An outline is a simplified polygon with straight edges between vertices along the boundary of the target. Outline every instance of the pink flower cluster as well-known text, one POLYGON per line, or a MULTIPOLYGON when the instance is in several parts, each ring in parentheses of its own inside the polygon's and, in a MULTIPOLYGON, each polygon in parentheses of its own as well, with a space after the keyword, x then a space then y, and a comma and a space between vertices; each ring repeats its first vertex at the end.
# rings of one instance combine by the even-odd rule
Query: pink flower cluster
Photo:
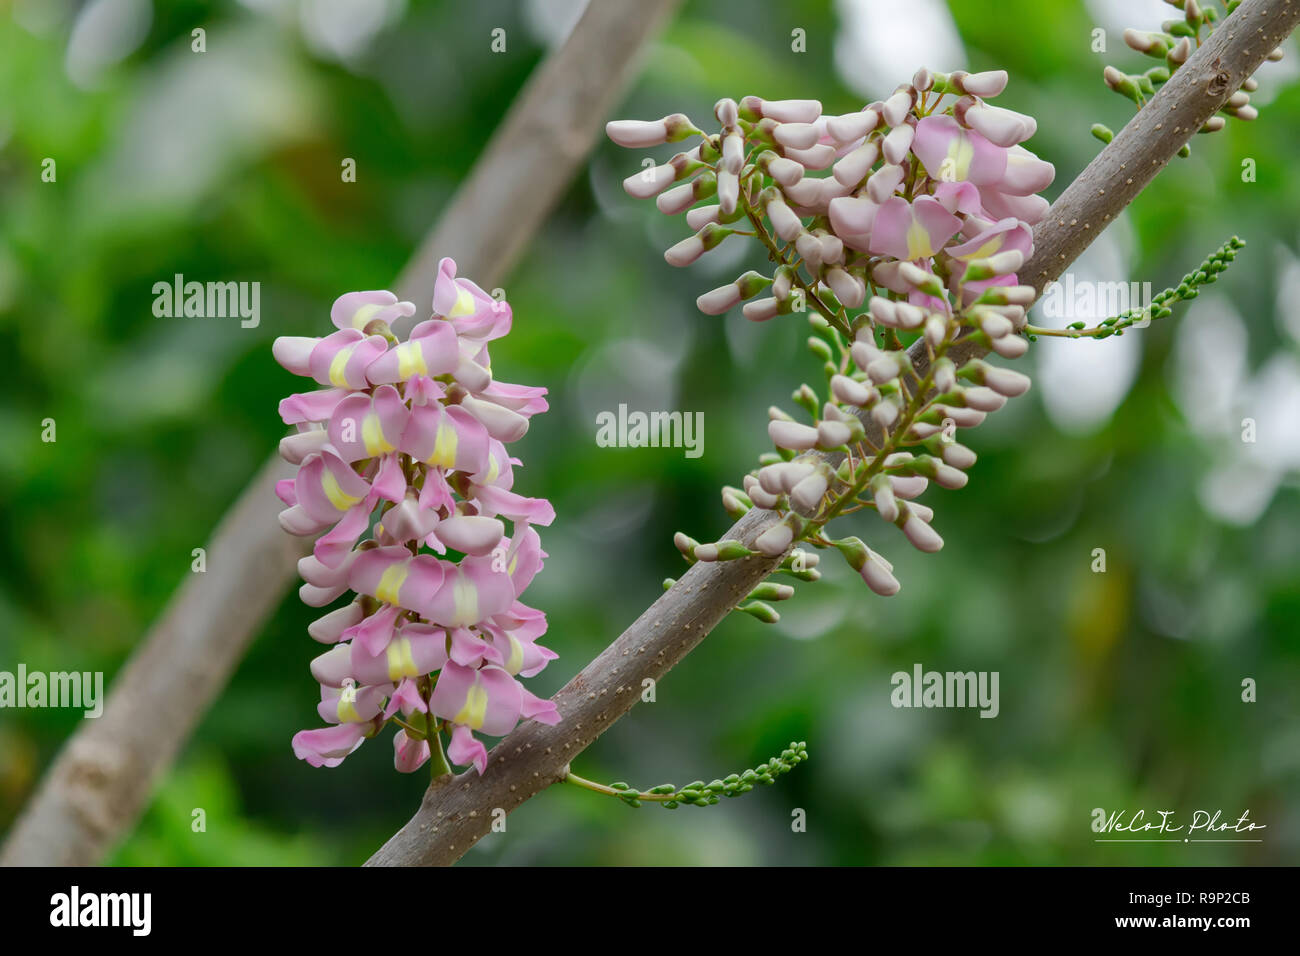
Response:
POLYGON ((355 600, 315 621, 308 630, 315 640, 333 647, 312 661, 312 673, 322 686, 318 711, 328 726, 294 735, 294 753, 314 766, 335 766, 392 718, 403 725, 394 740, 396 767, 410 773, 426 763, 444 728, 451 730, 447 755, 453 763, 485 770, 487 751, 474 732, 502 737, 522 718, 557 723, 555 704, 532 695, 516 678, 537 674, 555 654, 537 643, 547 626, 545 615, 518 600, 546 558, 535 525, 550 525, 555 513, 546 500, 523 497, 512 490, 516 464, 505 446, 525 435, 531 415, 547 410, 546 389, 498 383, 491 375, 487 343, 510 332, 512 309, 456 273, 455 262, 443 258, 436 278, 432 318, 414 325, 404 342, 392 333, 392 322, 414 315, 415 306, 387 292, 354 292, 339 297, 330 313, 337 330, 324 338, 279 337, 272 348, 280 365, 325 387, 283 399, 279 414, 299 431, 281 441, 280 453, 299 470, 275 488, 286 507, 279 521, 292 534, 317 537, 312 554, 299 562, 302 601, 320 608, 352 590, 355 600))
MULTIPOLYGON (((714 109, 721 130, 707 134, 681 113, 650 122, 629 120, 608 123, 607 133, 619 146, 642 148, 699 137, 699 144, 623 180, 633 198, 654 198, 661 213, 684 216, 694 234, 665 250, 667 262, 686 267, 733 235, 757 237, 774 265, 770 275, 752 270, 696 299, 701 312, 720 315, 739 305, 752 322, 807 311, 815 335, 808 341, 827 375, 828 399, 805 384, 792 396, 814 420, 808 425, 773 406, 768 431, 777 451, 738 488, 724 489, 723 502, 733 515, 756 505, 782 516, 752 542, 758 553, 778 558, 801 541, 837 549, 875 592, 888 596, 900 590, 889 562, 858 539, 827 540, 820 530, 840 514, 869 508, 900 529, 913 547, 933 553, 944 543, 932 526, 933 509, 914 500, 932 482, 949 489, 963 487, 976 454, 953 440, 954 428, 971 428, 1030 386, 1028 376, 972 358, 955 362, 957 340, 1010 359, 1028 350, 1026 311, 1037 292, 1016 278, 1033 252, 1033 229, 1050 207, 1040 194, 1054 179, 1054 167, 1022 146, 1037 131, 1034 118, 986 103, 1004 90, 1006 71, 936 73, 923 68, 887 98, 847 114, 826 116, 817 100, 720 99, 714 109), (926 368, 917 368, 911 355, 924 349, 926 368)), ((683 536, 678 545, 690 561, 730 560, 751 552, 737 541, 699 545, 683 536)), ((804 563, 792 572, 814 580, 816 572, 804 563)), ((775 613, 759 607, 756 616, 774 620, 775 613)))
MULTIPOLYGON (((1016 269, 1033 253, 1032 229, 1049 207, 1039 193, 1054 179, 1054 167, 1020 145, 1037 130, 1032 117, 985 103, 1005 88, 1007 72, 936 74, 924 69, 887 99, 852 113, 827 117, 817 100, 723 99, 715 106, 721 132, 707 137, 680 113, 657 121, 618 121, 607 124, 608 135, 620 145, 637 148, 699 135, 705 141, 664 164, 627 177, 623 188, 635 198, 655 197, 662 213, 682 213, 696 234, 669 248, 664 257, 672 265, 689 265, 735 232, 727 226, 751 215, 766 217, 775 238, 789 245, 803 267, 849 311, 862 307, 871 293, 895 293, 917 307, 948 316, 977 299, 986 288, 1017 286, 1016 269), (978 280, 963 279, 969 264, 989 262, 998 272, 978 280), (716 204, 696 205, 716 196, 716 204), (829 175, 808 175, 829 168, 829 175)), ((764 321, 791 310, 791 278, 779 274, 771 281, 751 274, 700 297, 698 306, 710 315, 724 313, 770 284, 772 295, 748 302, 742 312, 753 321, 764 321)), ((1014 336, 994 346, 1010 358, 1023 353, 1026 342, 1014 336)))

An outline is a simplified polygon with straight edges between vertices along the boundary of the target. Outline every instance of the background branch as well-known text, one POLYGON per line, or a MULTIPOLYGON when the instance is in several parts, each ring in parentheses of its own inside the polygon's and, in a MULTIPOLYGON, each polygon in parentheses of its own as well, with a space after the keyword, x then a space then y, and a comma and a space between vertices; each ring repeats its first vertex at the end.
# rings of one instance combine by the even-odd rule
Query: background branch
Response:
MULTIPOLYGON (((309 551, 309 542, 289 536, 278 525, 274 484, 296 470, 275 455, 265 464, 221 520, 208 547, 207 572, 187 575, 157 622, 114 680, 101 718, 85 721, 66 743, 9 834, 0 857, 0 865, 80 865, 97 863, 140 817, 156 781, 171 763, 212 701, 224 687, 254 637, 296 578, 296 560, 309 551)), ((638 67, 639 55, 680 0, 602 0, 590 4, 566 41, 537 68, 449 206, 395 283, 398 295, 424 306, 430 301, 437 263, 443 255, 456 258, 459 272, 490 288, 508 271, 587 156, 610 109, 638 67)))
MULTIPOLYGON (((509 812, 566 774, 567 764, 637 702, 644 679, 659 680, 709 633, 750 590, 778 566, 781 559, 754 556, 734 561, 695 564, 625 632, 553 697, 564 719, 554 728, 530 722, 520 726, 492 750, 487 771, 480 779, 474 771, 439 779, 426 793, 417 814, 370 858, 367 865, 443 865, 453 863, 490 830, 495 808, 509 812)), ((1035 230, 1035 254, 1018 275, 1039 291, 1063 272, 1295 28, 1300 18, 1300 4, 1291 0, 1245 0, 1068 187, 1035 230)), ((720 538, 737 539, 749 545, 776 518, 772 512, 753 509, 720 538)), ((947 354, 958 364, 986 353, 970 341, 957 343, 947 354)), ((929 364, 922 342, 911 350, 912 361, 922 376, 929 364)), ((880 444, 880 427, 863 415, 869 438, 880 444)))

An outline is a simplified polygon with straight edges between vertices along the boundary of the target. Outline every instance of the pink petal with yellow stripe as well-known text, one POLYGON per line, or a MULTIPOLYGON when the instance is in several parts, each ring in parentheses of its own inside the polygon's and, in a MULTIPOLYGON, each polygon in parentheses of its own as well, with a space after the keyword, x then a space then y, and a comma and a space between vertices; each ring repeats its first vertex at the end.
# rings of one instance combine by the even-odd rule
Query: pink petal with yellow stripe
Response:
POLYGON ((521 689, 517 681, 502 669, 490 666, 477 670, 450 662, 441 671, 430 701, 433 713, 454 723, 494 736, 503 736, 511 731, 518 722, 521 705, 521 689))
POLYGON ((490 437, 488 447, 487 460, 484 468, 470 476, 472 483, 480 485, 492 485, 508 490, 513 486, 513 465, 522 465, 520 459, 510 456, 503 442, 490 437))
POLYGON ((329 441, 344 461, 352 462, 395 452, 401 440, 411 413, 394 387, 386 385, 375 389, 373 395, 355 393, 342 400, 333 411, 328 426, 329 441))
POLYGON ((390 683, 426 675, 442 668, 448 660, 445 631, 421 624, 407 623, 398 629, 384 648, 372 655, 359 643, 350 644, 347 665, 348 672, 363 683, 390 683))
POLYGON ((377 290, 346 293, 335 300, 331 308, 331 320, 338 329, 362 329, 372 321, 381 320, 391 325, 397 318, 413 315, 417 309, 413 303, 400 300, 390 291, 377 290))
POLYGON ((400 443, 400 449, 419 461, 437 467, 474 474, 486 467, 489 437, 487 429, 471 414, 458 406, 444 406, 437 402, 414 407, 400 443))
POLYGON ((995 145, 980 133, 963 127, 950 115, 940 114, 922 118, 916 125, 911 150, 920 160, 931 179, 942 182, 969 181, 978 186, 993 185, 1001 179, 1006 169, 1007 161, 1006 150, 995 145))
POLYGON ((380 335, 367 336, 357 329, 344 329, 323 338, 312 351, 309 363, 311 377, 321 384, 356 390, 366 389, 371 383, 365 374, 368 366, 387 351, 389 342, 380 335))
POLYGON ((449 374, 455 370, 459 361, 459 349, 455 330, 444 320, 426 320, 415 327, 406 341, 394 346, 367 367, 366 376, 372 384, 384 384, 404 382, 418 376, 428 377, 449 374))
POLYGON ((516 527, 506 557, 506 571, 510 576, 517 596, 527 588, 535 575, 543 566, 543 559, 548 556, 542 549, 539 535, 530 525, 520 522, 516 527))
POLYGON ((321 686, 321 701, 318 705, 318 713, 327 723, 365 723, 374 719, 382 710, 388 687, 359 687, 350 683, 338 688, 321 686))
POLYGON ((448 627, 462 627, 478 623, 510 608, 516 596, 511 578, 506 572, 495 570, 499 559, 492 555, 466 557, 458 565, 448 561, 439 561, 445 575, 441 585, 428 601, 416 610, 431 623, 448 627))
POLYGON ((415 611, 426 617, 425 610, 442 587, 446 573, 443 562, 432 556, 423 554, 414 556, 404 546, 391 546, 365 551, 356 558, 348 580, 353 590, 372 596, 381 601, 415 611))
POLYGON ((892 256, 901 260, 919 260, 933 257, 961 227, 961 221, 945 209, 939 201, 929 196, 921 196, 911 203, 900 197, 892 197, 882 204, 876 216, 869 245, 870 252, 892 256))
POLYGON ((295 491, 299 505, 314 519, 322 521, 337 520, 343 513, 364 502, 370 491, 369 484, 329 448, 319 454, 308 458, 300 468, 295 483, 295 491))
POLYGON ((474 283, 466 279, 456 279, 456 263, 448 257, 440 261, 433 296, 433 311, 450 320, 459 335, 486 340, 496 339, 510 332, 513 312, 507 302, 495 300, 474 283))

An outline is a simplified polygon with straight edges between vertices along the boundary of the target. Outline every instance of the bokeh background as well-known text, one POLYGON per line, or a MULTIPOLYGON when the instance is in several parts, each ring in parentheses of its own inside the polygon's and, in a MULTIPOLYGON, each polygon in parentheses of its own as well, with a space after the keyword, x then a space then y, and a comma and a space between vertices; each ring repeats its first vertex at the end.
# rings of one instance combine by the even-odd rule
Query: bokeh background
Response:
MULTIPOLYGON (((813 759, 776 785, 707 810, 640 808, 561 786, 529 802, 466 857, 466 864, 1262 864, 1294 861, 1300 842, 1300 307, 1297 57, 1261 71, 1260 119, 1196 141, 1075 266, 1076 277, 1170 285, 1234 232, 1250 244, 1223 280, 1174 318, 1116 340, 1039 342, 1027 359, 1036 387, 968 436, 981 458, 961 493, 926 492, 948 547, 923 557, 879 521, 854 528, 895 562, 903 593, 879 600, 836 560, 818 585, 802 585, 774 627, 735 614, 574 765, 584 776, 643 785, 723 776, 806 739, 813 759), (1267 824, 1262 845, 1097 845, 1089 825, 1094 810, 1219 809, 1267 824), (917 663, 929 669, 1000 671, 1002 712, 894 710, 889 675, 917 663), (1242 679, 1258 681, 1258 703, 1241 702, 1242 679), (1107 573, 1092 573, 1093 548, 1106 549, 1107 573), (791 832, 793 809, 807 811, 807 833, 791 832), (1240 440, 1245 417, 1256 420, 1257 441, 1240 440)), ((579 12, 572 0, 449 2, 21 0, 0 7, 0 669, 116 671, 190 568, 191 555, 283 433, 275 404, 298 384, 270 359, 274 336, 320 334, 338 293, 387 286, 462 179, 526 77, 579 12), (262 321, 154 318, 152 284, 179 272, 190 278, 262 282, 262 321), (57 185, 40 181, 42 158, 57 158, 57 185), (342 158, 356 158, 357 183, 340 182, 342 158), (57 443, 40 442, 44 418, 57 419, 57 443), (207 53, 191 53, 193 28, 206 29, 207 53), (506 29, 507 52, 488 50, 496 27, 506 29)), ((562 655, 531 686, 549 695, 618 634, 682 568, 671 533, 712 540, 730 524, 717 497, 765 448, 765 408, 819 373, 797 319, 759 325, 698 314, 693 297, 760 261, 739 239, 679 272, 660 253, 687 231, 618 187, 642 158, 602 142, 504 285, 515 310, 515 331, 492 349, 502 379, 550 387, 552 406, 520 445, 519 490, 552 499, 560 517, 543 538, 551 557, 528 597, 550 615, 549 645, 562 655), (618 405, 705 413, 704 456, 687 460, 679 449, 599 449, 594 416, 618 405)), ((1101 66, 1146 67, 1119 39, 1124 26, 1153 27, 1174 11, 1159 2, 719 0, 687 3, 652 51, 618 115, 650 118, 681 110, 703 120, 719 96, 818 97, 835 113, 885 95, 918 67, 1010 70, 1003 104, 1040 118, 1031 147, 1058 167, 1052 197, 1098 152, 1089 124, 1123 125, 1132 105, 1103 88, 1101 66), (1093 53, 1094 28, 1107 30, 1108 53, 1093 53), (806 53, 791 52, 793 29, 805 30, 806 53)), ((110 857, 117 864, 359 864, 416 809, 427 775, 397 775, 387 734, 330 771, 294 760, 289 736, 317 722, 306 624, 317 615, 289 593, 159 789, 141 824, 110 857), (207 832, 190 832, 194 807, 207 810, 207 832)), ((0 833, 79 720, 79 711, 0 710, 0 833)))

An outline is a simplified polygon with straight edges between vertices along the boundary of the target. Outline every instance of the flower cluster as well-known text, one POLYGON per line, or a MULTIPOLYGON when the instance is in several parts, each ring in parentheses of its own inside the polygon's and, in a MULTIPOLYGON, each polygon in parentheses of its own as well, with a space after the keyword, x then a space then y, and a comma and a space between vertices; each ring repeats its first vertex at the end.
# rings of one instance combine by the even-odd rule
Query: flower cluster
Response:
MULTIPOLYGON (((1219 10, 1208 0, 1203 4, 1195 0, 1164 0, 1183 13, 1183 18, 1164 21, 1159 31, 1125 30, 1123 36, 1129 48, 1162 62, 1142 72, 1130 74, 1108 65, 1104 68, 1103 79, 1109 88, 1131 100, 1141 109, 1149 99, 1214 31, 1220 18, 1219 10)), ((1215 116, 1210 117, 1197 132, 1211 133, 1223 130, 1229 117, 1249 122, 1258 117, 1258 110, 1250 104, 1250 94, 1258 89, 1258 81, 1249 76, 1215 116)), ((1113 132, 1102 123, 1092 125, 1092 134, 1107 144, 1113 137, 1113 132)), ((1266 59, 1275 62, 1282 59, 1284 50, 1280 47, 1273 50, 1266 59)), ((1226 0, 1226 13, 1231 15, 1242 0, 1226 0)), ((1184 145, 1177 154, 1183 158, 1190 155, 1190 146, 1184 145)))
POLYGON ((485 768, 487 751, 474 732, 502 737, 524 717, 555 724, 560 718, 553 703, 534 696, 516 678, 537 674, 556 654, 535 642, 546 630, 546 616, 518 600, 546 558, 535 525, 549 526, 555 515, 550 503, 513 492, 513 467, 522 464, 505 447, 526 433, 531 415, 547 410, 546 389, 505 384, 492 379, 487 343, 509 333, 512 309, 457 274, 454 262, 444 258, 438 268, 431 319, 415 324, 403 342, 393 334, 392 323, 415 314, 415 306, 387 292, 354 292, 339 297, 330 313, 337 330, 324 338, 279 337, 273 355, 288 370, 326 387, 283 399, 279 414, 298 431, 280 442, 281 455, 299 468, 295 478, 279 482, 275 490, 287 507, 279 516, 285 531, 317 537, 312 554, 299 561, 302 601, 321 608, 351 590, 357 598, 311 624, 309 634, 332 648, 313 660, 311 670, 321 686, 320 716, 331 726, 294 735, 294 752, 314 766, 335 766, 390 720, 400 726, 394 740, 396 768, 411 773, 433 757, 435 775, 446 771, 440 731, 451 731, 447 755, 454 764, 485 768))
MULTIPOLYGON (((923 69, 886 99, 845 115, 825 116, 817 100, 722 99, 714 109, 721 131, 707 135, 682 113, 653 122, 613 121, 606 131, 619 145, 642 148, 699 136, 700 144, 623 181, 629 195, 655 197, 662 213, 685 215, 695 234, 666 250, 668 263, 686 266, 733 234, 757 237, 774 265, 771 275, 751 271, 697 299, 702 312, 719 315, 744 302, 743 314, 754 322, 809 310, 810 347, 824 361, 829 395, 824 402, 809 385, 793 395, 813 420, 809 425, 774 407, 768 430, 777 450, 737 488, 724 489, 723 502, 735 516, 756 505, 783 515, 752 544, 764 556, 782 556, 800 541, 838 549, 875 592, 893 595, 899 586, 887 561, 856 538, 830 540, 821 530, 832 517, 868 507, 899 527, 911 543, 925 552, 941 548, 931 509, 913 501, 931 480, 947 488, 961 487, 976 456, 953 439, 954 429, 971 427, 1030 385, 1027 376, 974 358, 958 365, 946 354, 958 339, 1010 359, 1024 354, 1029 343, 1022 333, 1036 290, 1018 284, 1016 273, 1033 253, 1032 227, 1049 209, 1039 193, 1054 180, 1054 168, 1021 145, 1037 130, 1033 118, 986 103, 1007 85, 1005 71, 941 74, 923 69), (915 366, 906 347, 920 339, 926 362, 915 366)), ((739 541, 700 544, 680 534, 677 543, 689 561, 732 560, 754 553, 739 541)), ((808 580, 817 574, 806 560, 789 571, 808 580)), ((745 607, 763 619, 776 619, 769 607, 745 607)))

